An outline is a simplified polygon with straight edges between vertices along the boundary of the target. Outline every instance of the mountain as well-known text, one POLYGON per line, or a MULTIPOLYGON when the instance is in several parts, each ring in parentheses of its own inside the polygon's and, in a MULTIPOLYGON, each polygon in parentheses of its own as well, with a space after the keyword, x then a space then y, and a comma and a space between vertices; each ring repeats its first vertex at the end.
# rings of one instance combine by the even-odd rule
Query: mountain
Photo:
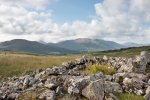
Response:
POLYGON ((110 50, 124 48, 124 46, 115 42, 111 41, 107 41, 99 39, 94 39, 84 38, 80 38, 78 39, 72 40, 68 40, 56 43, 55 45, 60 47, 72 50, 79 51, 90 51, 105 50, 110 50))
POLYGON ((40 43, 35 41, 31 41, 20 39, 16 39, 14 40, 3 42, 0 43, 0 51, 12 51, 27 52, 41 54, 61 54, 74 53, 75 51, 70 50, 59 47, 52 44, 47 45, 47 44, 40 43))
POLYGON ((128 43, 121 44, 124 45, 126 47, 137 47, 144 46, 148 46, 148 44, 140 44, 127 42, 128 43))

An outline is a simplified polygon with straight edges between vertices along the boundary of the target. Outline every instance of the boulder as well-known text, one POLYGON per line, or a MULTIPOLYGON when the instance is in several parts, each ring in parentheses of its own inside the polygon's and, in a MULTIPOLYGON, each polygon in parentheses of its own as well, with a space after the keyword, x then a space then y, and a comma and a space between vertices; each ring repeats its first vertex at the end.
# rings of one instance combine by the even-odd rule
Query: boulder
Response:
POLYGON ((100 80, 92 81, 91 81, 89 85, 82 90, 82 95, 86 97, 90 100, 103 100, 104 96, 104 83, 102 79, 98 79, 100 80))
POLYGON ((126 77, 125 79, 124 77, 123 84, 125 86, 123 86, 126 92, 132 92, 138 95, 142 95, 144 92, 143 93, 144 89, 143 91, 144 84, 142 80, 137 78, 130 78, 126 77))
POLYGON ((146 68, 146 66, 150 61, 150 53, 146 52, 147 51, 142 51, 140 55, 141 56, 137 56, 134 63, 135 72, 141 72, 139 73, 145 72, 146 68))
POLYGON ((123 91, 121 86, 119 86, 121 85, 115 82, 113 82, 105 81, 104 83, 105 93, 109 94, 110 93, 122 93, 123 91))
POLYGON ((45 92, 40 94, 39 97, 39 99, 46 100, 56 100, 56 95, 54 91, 49 90, 45 92))
POLYGON ((8 95, 6 100, 16 100, 18 98, 19 94, 17 93, 12 93, 8 95))
POLYGON ((150 100, 150 86, 147 87, 149 88, 147 88, 145 93, 146 93, 144 97, 145 97, 145 100, 150 100))
POLYGON ((64 84, 64 87, 66 87, 69 94, 71 94, 75 95, 80 94, 83 88, 85 88, 85 87, 89 82, 89 77, 72 77, 68 79, 67 79, 64 84))

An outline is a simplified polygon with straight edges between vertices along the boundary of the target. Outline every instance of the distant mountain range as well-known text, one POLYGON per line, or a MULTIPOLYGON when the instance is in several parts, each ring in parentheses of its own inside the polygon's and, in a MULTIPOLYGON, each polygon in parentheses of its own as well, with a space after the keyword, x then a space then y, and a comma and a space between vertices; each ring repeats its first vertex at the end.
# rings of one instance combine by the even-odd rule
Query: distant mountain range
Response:
POLYGON ((126 47, 138 47, 145 46, 149 46, 149 44, 143 44, 131 43, 125 43, 121 45, 124 45, 126 47))
POLYGON ((73 53, 76 51, 69 50, 64 48, 58 47, 52 44, 46 45, 48 44, 44 44, 34 41, 29 41, 21 39, 16 39, 14 40, 8 41, 0 43, 0 51, 13 51, 26 52, 40 54, 64 54, 69 53, 73 53))
POLYGON ((0 51, 13 51, 26 52, 40 54, 64 54, 77 53, 89 51, 98 51, 107 50, 111 50, 123 48, 129 47, 128 46, 116 43, 116 42, 111 41, 107 41, 99 39, 80 38, 79 39, 71 40, 62 41, 57 43, 45 43, 41 42, 31 41, 20 39, 16 39, 9 41, 1 42, 0 45, 0 51))
POLYGON ((84 38, 81 38, 73 40, 68 40, 56 43, 55 45, 60 47, 72 50, 79 51, 90 51, 105 50, 109 50, 123 48, 124 46, 112 41, 107 41, 99 39, 94 39, 84 38))

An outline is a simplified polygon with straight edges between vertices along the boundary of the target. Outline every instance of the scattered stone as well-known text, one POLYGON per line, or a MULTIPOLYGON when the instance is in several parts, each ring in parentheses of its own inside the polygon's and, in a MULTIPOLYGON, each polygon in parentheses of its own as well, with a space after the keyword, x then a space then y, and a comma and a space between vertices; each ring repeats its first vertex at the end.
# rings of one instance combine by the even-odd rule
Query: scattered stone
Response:
POLYGON ((150 100, 150 76, 148 70, 146 69, 146 65, 150 63, 150 53, 143 51, 145 52, 141 52, 141 55, 134 58, 116 57, 110 57, 104 56, 103 58, 97 57, 82 56, 84 57, 80 59, 77 59, 73 62, 65 62, 59 67, 60 66, 55 66, 52 68, 40 69, 32 72, 27 75, 20 77, 11 77, 5 78, 0 86, 0 100, 17 100, 20 95, 24 93, 32 91, 36 94, 37 98, 45 100, 56 100, 56 96, 59 97, 64 97, 62 96, 68 95, 73 98, 77 100, 79 100, 82 98, 79 96, 83 96, 91 100, 104 100, 102 99, 111 100, 118 100, 118 98, 113 94, 117 93, 121 93, 126 92, 133 93, 137 95, 146 95, 144 96, 146 100, 150 100), (93 74, 84 73, 86 67, 90 67, 89 65, 97 64, 113 66, 117 72, 115 74, 111 75, 105 75, 104 73, 100 72, 93 74), (43 90, 44 91, 39 91, 39 90, 43 90))

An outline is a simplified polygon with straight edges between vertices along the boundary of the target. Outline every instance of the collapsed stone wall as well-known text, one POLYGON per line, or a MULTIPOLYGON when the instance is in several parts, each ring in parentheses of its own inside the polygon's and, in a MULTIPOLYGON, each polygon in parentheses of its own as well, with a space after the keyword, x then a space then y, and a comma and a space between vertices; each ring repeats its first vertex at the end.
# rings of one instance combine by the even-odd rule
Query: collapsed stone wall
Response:
POLYGON ((13 77, 4 79, 0 88, 0 100, 14 100, 19 98, 23 93, 34 92, 35 92, 38 99, 45 100, 56 100, 56 96, 62 98, 65 94, 69 95, 74 96, 76 100, 81 100, 81 97, 84 97, 90 100, 92 99, 95 100, 106 100, 110 98, 111 98, 115 100, 118 98, 113 94, 117 93, 121 93, 126 92, 133 93, 137 95, 141 95, 145 96, 145 99, 150 100, 150 77, 149 73, 146 73, 146 69, 147 70, 145 66, 150 62, 150 57, 148 52, 141 52, 141 55, 138 56, 134 58, 116 57, 110 57, 104 56, 103 58, 97 57, 84 57, 80 59, 78 59, 73 62, 66 62, 64 63, 60 66, 56 66, 52 68, 42 69, 32 72, 31 74, 19 77, 13 77), (98 63, 102 65, 108 64, 106 65, 112 66, 116 69, 116 73, 112 75, 106 75, 104 74, 105 73, 99 72, 95 74, 88 74, 84 73, 84 71, 88 66, 89 65, 95 64, 98 63))

